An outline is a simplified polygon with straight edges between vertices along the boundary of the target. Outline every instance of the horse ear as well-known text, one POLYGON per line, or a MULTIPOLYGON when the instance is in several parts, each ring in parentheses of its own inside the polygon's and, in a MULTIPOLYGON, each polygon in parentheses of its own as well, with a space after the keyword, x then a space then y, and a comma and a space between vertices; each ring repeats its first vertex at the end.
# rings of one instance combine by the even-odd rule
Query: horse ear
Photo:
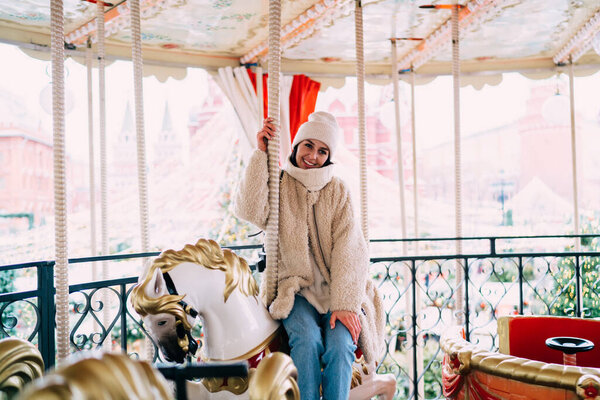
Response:
POLYGON ((167 293, 166 284, 162 273, 160 268, 156 268, 153 273, 153 275, 145 289, 146 295, 150 297, 155 297, 160 296, 167 293))

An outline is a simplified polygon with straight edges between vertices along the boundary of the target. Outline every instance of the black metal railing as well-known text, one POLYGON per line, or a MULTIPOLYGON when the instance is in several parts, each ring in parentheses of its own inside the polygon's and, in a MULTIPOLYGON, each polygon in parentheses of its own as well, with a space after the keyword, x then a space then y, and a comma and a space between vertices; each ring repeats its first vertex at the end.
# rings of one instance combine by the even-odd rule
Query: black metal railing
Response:
MULTIPOLYGON (((457 318, 462 319, 467 339, 493 350, 498 349, 496 323, 498 316, 510 314, 567 315, 586 318, 600 316, 600 255, 597 235, 561 235, 557 236, 463 237, 463 254, 452 254, 453 238, 405 240, 414 246, 418 241, 421 254, 401 257, 372 257, 370 270, 371 278, 378 284, 386 310, 386 353, 379 365, 379 372, 391 372, 397 376, 397 399, 442 399, 441 368, 442 352, 439 345, 439 337, 448 326, 454 324, 457 318), (534 241, 551 241, 550 248, 562 247, 570 249, 576 239, 581 241, 581 251, 531 251, 543 246, 534 241)), ((145 333, 127 298, 138 277, 130 277, 70 285, 71 319, 72 323, 70 343, 74 351, 105 346, 119 347, 129 354, 138 353, 145 333), (105 317, 106 306, 110 308, 109 318, 105 317)), ((54 290, 53 285, 54 261, 1 266, 0 271, 35 269, 37 276, 37 287, 33 290, 0 294, 0 336, 19 335, 37 344, 48 367, 53 364, 55 355, 54 290)), ((128 261, 141 264, 140 259, 157 256, 158 252, 83 258, 70 260, 70 265, 94 262, 113 262, 118 265, 128 261)), ((400 253, 402 240, 373 240, 371 246, 372 252, 381 253, 375 247, 382 244, 388 254, 400 253)), ((232 247, 236 251, 256 250, 261 246, 232 247)))

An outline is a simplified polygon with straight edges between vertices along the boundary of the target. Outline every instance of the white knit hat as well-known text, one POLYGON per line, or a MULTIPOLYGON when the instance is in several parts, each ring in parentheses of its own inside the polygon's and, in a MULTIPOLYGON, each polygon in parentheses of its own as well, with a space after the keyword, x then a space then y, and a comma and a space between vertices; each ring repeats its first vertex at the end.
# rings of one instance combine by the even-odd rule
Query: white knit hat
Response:
POLYGON ((307 139, 315 139, 325 143, 329 148, 331 158, 337 146, 340 128, 334 116, 330 113, 323 111, 320 111, 309 114, 308 121, 301 125, 292 143, 292 147, 307 139))

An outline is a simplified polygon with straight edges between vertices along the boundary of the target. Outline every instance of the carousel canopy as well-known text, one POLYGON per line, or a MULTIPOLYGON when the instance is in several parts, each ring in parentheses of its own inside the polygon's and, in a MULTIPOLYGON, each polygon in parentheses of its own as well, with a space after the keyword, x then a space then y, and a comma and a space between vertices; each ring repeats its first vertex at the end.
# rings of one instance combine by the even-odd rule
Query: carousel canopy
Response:
MULTIPOLYGON (((594 46, 600 51, 600 5, 598 0, 460 0, 461 70, 466 75, 488 76, 495 71, 520 71, 533 76, 540 73, 548 76, 555 67, 574 61, 577 75, 587 74, 600 68, 600 56, 593 50, 594 46)), ((266 64, 268 25, 268 0, 141 0, 144 64, 172 68, 168 74, 178 76, 182 67, 197 66, 211 70, 220 67, 256 63, 266 64)), ((391 68, 390 57, 392 39, 396 39, 399 71, 414 69, 421 77, 449 73, 451 69, 450 26, 452 0, 363 0, 366 74, 373 79, 390 75, 391 68)), ((337 77, 355 74, 354 23, 355 0, 282 0, 282 72, 337 77)), ((50 48, 50 0, 0 0, 0 41, 16 44, 38 58, 50 48)), ((85 48, 88 37, 95 43, 95 26, 96 0, 64 0, 65 39, 69 55, 76 57, 85 48)), ((130 58, 129 6, 126 0, 107 0, 105 8, 107 58, 130 58)))

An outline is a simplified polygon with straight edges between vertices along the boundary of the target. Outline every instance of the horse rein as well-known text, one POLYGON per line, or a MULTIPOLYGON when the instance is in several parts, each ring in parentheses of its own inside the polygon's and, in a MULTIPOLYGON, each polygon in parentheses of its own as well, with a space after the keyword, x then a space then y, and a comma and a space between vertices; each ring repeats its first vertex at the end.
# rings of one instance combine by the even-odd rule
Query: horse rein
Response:
MULTIPOLYGON (((182 350, 189 354, 194 355, 198 349, 198 343, 192 335, 191 330, 185 329, 182 320, 176 320, 176 332, 179 339, 186 339, 188 344, 187 346, 181 345, 182 350)), ((167 271, 163 275, 169 295, 179 295, 176 289, 173 281, 167 271)), ((178 302, 182 307, 186 314, 190 315, 192 318, 196 318, 200 313, 182 300, 178 302)))

